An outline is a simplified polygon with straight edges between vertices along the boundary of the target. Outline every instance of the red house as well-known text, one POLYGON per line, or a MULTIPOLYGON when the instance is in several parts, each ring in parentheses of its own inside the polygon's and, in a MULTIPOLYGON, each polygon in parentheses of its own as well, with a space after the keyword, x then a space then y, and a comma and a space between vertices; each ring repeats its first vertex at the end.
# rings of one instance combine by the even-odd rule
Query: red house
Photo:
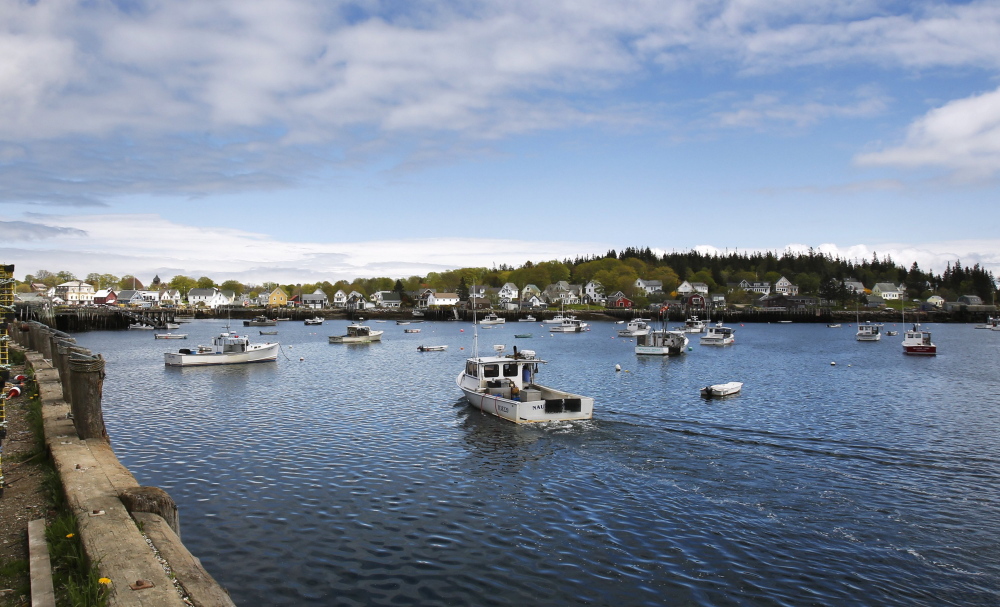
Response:
POLYGON ((633 302, 629 299, 620 291, 608 298, 606 306, 609 308, 633 308, 633 302))
POLYGON ((93 303, 97 305, 105 304, 108 305, 115 305, 117 301, 117 295, 112 289, 104 289, 96 292, 94 295, 93 303))

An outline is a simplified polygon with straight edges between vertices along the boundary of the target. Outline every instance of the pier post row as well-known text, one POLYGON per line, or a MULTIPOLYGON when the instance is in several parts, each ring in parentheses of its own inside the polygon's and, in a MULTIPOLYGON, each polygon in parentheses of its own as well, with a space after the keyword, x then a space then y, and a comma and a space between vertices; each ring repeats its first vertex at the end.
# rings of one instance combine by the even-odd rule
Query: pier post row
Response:
POLYGON ((161 488, 141 486, 128 469, 118 460, 111 447, 103 416, 102 402, 106 360, 76 345, 72 337, 34 321, 12 323, 11 339, 25 350, 26 367, 31 370, 41 403, 46 445, 59 474, 68 506, 77 518, 81 538, 88 560, 97 566, 100 576, 110 580, 109 605, 153 607, 193 605, 201 607, 235 607, 231 598, 181 542, 178 509, 172 498, 161 488))

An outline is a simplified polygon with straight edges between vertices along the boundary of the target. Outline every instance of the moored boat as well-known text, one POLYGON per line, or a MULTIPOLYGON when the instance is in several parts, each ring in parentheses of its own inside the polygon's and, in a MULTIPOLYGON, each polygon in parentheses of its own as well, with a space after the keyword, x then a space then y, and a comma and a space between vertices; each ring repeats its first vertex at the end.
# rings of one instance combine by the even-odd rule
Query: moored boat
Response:
POLYGON ((347 334, 340 336, 329 336, 329 343, 367 343, 381 340, 384 331, 380 330, 372 330, 369 326, 363 325, 358 322, 352 324, 347 327, 347 334))
POLYGON ((213 338, 212 346, 199 346, 195 349, 183 348, 176 353, 164 353, 164 360, 166 366, 202 366, 264 362, 270 362, 275 361, 280 347, 278 343, 251 344, 247 336, 241 336, 228 332, 224 332, 213 338))
POLYGON ((446 345, 440 345, 428 346, 422 345, 418 346, 417 350, 422 352, 437 351, 443 351, 447 350, 448 346, 446 345))
POLYGON ((257 316, 252 319, 243 321, 244 326, 276 326, 278 320, 269 319, 265 316, 257 316))
POLYGON ((636 355, 658 355, 662 356, 683 354, 688 346, 689 341, 684 331, 663 329, 649 331, 646 335, 637 336, 635 350, 636 355))
POLYGON ((711 385, 701 388, 700 392, 702 396, 709 397, 718 397, 729 396, 740 392, 743 384, 742 382, 728 382, 726 383, 711 385))
POLYGON ((317 316, 312 318, 308 318, 304 320, 304 325, 322 325, 325 320, 323 317, 317 316))
POLYGON ((594 399, 535 383, 534 379, 539 365, 547 362, 536 357, 535 352, 528 350, 518 351, 515 346, 513 355, 503 356, 500 351, 494 356, 483 357, 475 356, 466 360, 465 369, 456 377, 456 382, 470 404, 484 413, 489 413, 516 423, 524 423, 592 419, 594 399))
POLYGON ((562 324, 565 319, 574 320, 577 318, 573 315, 567 316, 559 312, 550 319, 543 320, 541 324, 552 324, 557 325, 562 324))
POLYGON ((514 338, 532 338, 534 334, 530 333, 526 333, 522 334, 515 334, 514 338))
POLYGON ((266 331, 264 330, 260 330, 259 333, 261 335, 277 335, 279 331, 275 330, 270 330, 266 331))
POLYGON ((479 319, 479 324, 484 325, 492 325, 505 324, 506 320, 507 319, 498 317, 495 313, 491 313, 485 315, 480 321, 479 319))
POLYGON ((623 337, 635 337, 648 334, 651 330, 650 319, 644 319, 639 318, 629 321, 625 328, 618 331, 618 336, 623 337))
POLYGON ((700 338, 700 345, 709 345, 724 346, 733 344, 735 341, 735 329, 724 326, 721 320, 717 324, 708 326, 706 330, 706 334, 700 338))
POLYGON ((188 334, 171 333, 160 333, 154 334, 154 339, 186 339, 188 336, 188 334))
POLYGON ((578 320, 574 318, 564 318, 559 325, 550 326, 549 332, 564 332, 571 333, 589 331, 590 327, 588 323, 578 320))
POLYGON ((706 322, 698 318, 698 316, 693 316, 685 321, 685 331, 688 333, 701 333, 705 331, 706 326, 706 322))
POLYGON ((881 337, 881 329, 879 325, 869 322, 858 323, 858 329, 856 335, 856 341, 879 341, 881 337))
POLYGON ((911 330, 907 330, 904 335, 904 339, 902 343, 903 350, 905 354, 914 355, 936 355, 936 346, 931 340, 931 333, 920 328, 920 325, 915 323, 911 330))
POLYGON ((518 322, 537 322, 537 319, 532 315, 528 315, 523 318, 518 319, 518 322))
POLYGON ((418 328, 406 328, 408 329, 404 329, 404 333, 420 333, 421 330, 418 328))

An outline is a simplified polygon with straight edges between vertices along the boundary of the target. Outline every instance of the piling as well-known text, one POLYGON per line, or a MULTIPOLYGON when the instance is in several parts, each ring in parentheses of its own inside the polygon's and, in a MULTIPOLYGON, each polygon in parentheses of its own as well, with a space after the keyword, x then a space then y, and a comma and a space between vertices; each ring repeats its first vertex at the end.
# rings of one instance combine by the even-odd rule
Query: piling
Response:
POLYGON ((100 355, 90 356, 80 353, 72 353, 69 359, 70 401, 74 425, 78 434, 81 439, 98 439, 110 441, 104 422, 101 402, 103 393, 105 361, 100 355))

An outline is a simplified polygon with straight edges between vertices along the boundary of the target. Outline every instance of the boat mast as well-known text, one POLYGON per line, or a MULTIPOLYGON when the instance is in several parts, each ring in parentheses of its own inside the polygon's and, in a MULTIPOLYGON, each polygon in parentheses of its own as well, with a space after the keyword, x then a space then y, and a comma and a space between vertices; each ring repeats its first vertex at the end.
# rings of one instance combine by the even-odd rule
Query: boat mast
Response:
POLYGON ((473 295, 472 299, 473 313, 474 335, 473 353, 475 358, 479 358, 478 349, 478 325, 476 315, 475 295, 476 291, 476 286, 474 282, 473 287, 473 295))

